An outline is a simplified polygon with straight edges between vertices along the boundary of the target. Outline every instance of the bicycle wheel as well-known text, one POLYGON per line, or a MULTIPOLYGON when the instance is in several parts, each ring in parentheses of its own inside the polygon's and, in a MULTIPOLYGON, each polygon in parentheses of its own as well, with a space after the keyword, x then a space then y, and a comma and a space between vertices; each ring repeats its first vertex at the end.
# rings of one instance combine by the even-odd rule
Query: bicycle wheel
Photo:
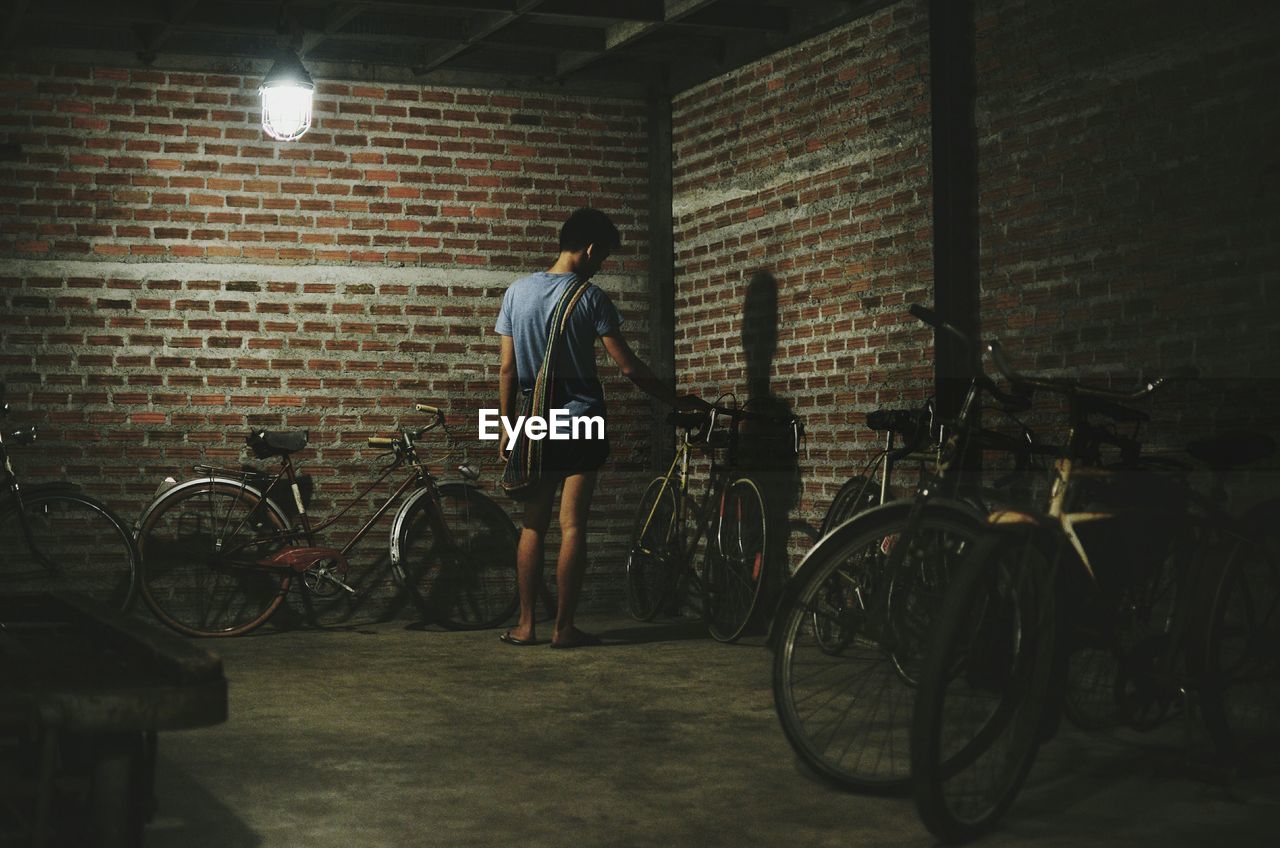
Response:
POLYGON ((914 794, 919 814, 929 831, 945 842, 964 842, 992 829, 1014 799, 1032 765, 1041 737, 1054 665, 1055 600, 1053 566, 1056 556, 1047 556, 1033 531, 995 532, 974 548, 955 576, 939 614, 922 670, 911 733, 911 762, 914 794))
POLYGON ((474 488, 459 482, 438 486, 438 501, 429 497, 420 498, 406 517, 399 538, 398 572, 428 618, 450 629, 468 630, 498 627, 513 616, 519 603, 516 566, 516 553, 519 532, 511 518, 498 503, 474 488))
POLYGON ((123 610, 130 606, 135 595, 137 555, 131 533, 126 524, 107 507, 94 498, 75 492, 36 492, 24 496, 21 511, 12 501, 0 515, 0 587, 5 593, 68 590, 78 591, 112 608, 123 610))
POLYGON ((771 552, 768 546, 768 518, 764 499, 757 485, 750 478, 738 478, 721 493, 715 538, 709 541, 702 582, 705 615, 710 635, 719 642, 733 642, 740 638, 749 627, 766 579, 766 566, 771 552))
POLYGON ((824 536, 837 526, 857 514, 880 504, 880 487, 875 481, 863 476, 853 476, 844 483, 833 500, 820 526, 819 537, 824 536))
POLYGON ((951 571, 979 536, 981 524, 957 510, 925 507, 911 533, 905 535, 911 504, 899 503, 864 516, 841 530, 845 537, 803 565, 777 613, 772 681, 775 708, 789 742, 804 762, 823 778, 839 786, 866 792, 904 792, 909 785, 908 735, 915 692, 913 678, 902 673, 919 665, 918 653, 951 571), (898 581, 886 572, 890 554, 897 545, 903 546, 898 581))
POLYGON ((252 539, 288 527, 281 513, 267 500, 233 483, 210 482, 178 490, 163 499, 145 518, 137 537, 143 598, 161 622, 183 634, 194 636, 233 636, 249 632, 267 620, 281 604, 290 585, 291 575, 257 566, 256 561, 283 547, 282 542, 244 547, 252 539))
POLYGON ((675 569, 679 555, 677 548, 677 513, 674 487, 663 477, 657 477, 648 484, 635 513, 626 568, 628 611, 637 621, 651 621, 675 588, 677 573, 675 569))
POLYGON ((1063 714, 1073 725, 1085 730, 1101 730, 1120 725, 1147 731, 1180 714, 1183 700, 1164 672, 1170 650, 1177 650, 1180 608, 1186 601, 1185 576, 1189 571, 1188 557, 1202 547, 1207 526, 1183 507, 1179 510, 1170 509, 1168 513, 1142 513, 1130 506, 1124 519, 1094 522, 1079 533, 1101 581, 1101 596, 1081 606, 1072 623, 1064 682, 1063 714))
POLYGON ((1224 565, 1206 575, 1209 585, 1202 596, 1206 599, 1205 613, 1187 659, 1193 680, 1199 681, 1202 717, 1213 741, 1224 755, 1248 773, 1274 772, 1280 759, 1280 730, 1275 721, 1280 712, 1280 530, 1274 523, 1258 529, 1251 537, 1218 544, 1218 554, 1225 555, 1224 565))

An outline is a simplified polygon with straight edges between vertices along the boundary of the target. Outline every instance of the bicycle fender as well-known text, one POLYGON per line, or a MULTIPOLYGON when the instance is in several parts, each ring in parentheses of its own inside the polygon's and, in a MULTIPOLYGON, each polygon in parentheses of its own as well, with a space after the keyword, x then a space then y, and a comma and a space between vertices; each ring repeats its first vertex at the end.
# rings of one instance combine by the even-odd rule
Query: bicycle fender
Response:
POLYGON ((247 484, 241 479, 223 476, 202 476, 183 481, 165 490, 159 497, 155 498, 147 504, 131 528, 136 539, 141 527, 158 507, 177 493, 193 488, 214 484, 221 484, 245 491, 260 498, 266 503, 269 510, 280 520, 281 526, 286 527, 290 526, 290 521, 282 508, 269 498, 257 487, 247 484))
MULTIPOLYGON (((43 495, 54 494, 77 494, 83 491, 79 485, 69 481, 54 481, 37 484, 23 485, 20 489, 20 494, 23 499, 39 497, 43 495)), ((0 515, 7 515, 17 509, 17 500, 13 499, 8 491, 0 492, 0 515)))
MULTIPOLYGON (((830 531, 808 551, 795 571, 787 581, 774 607, 774 615, 770 617, 768 644, 773 648, 774 632, 772 625, 777 610, 794 602, 807 574, 820 566, 828 552, 838 549, 850 539, 879 522, 904 518, 908 515, 914 504, 914 499, 904 499, 885 504, 856 514, 830 531)), ((986 515, 971 504, 963 501, 945 498, 930 499, 924 509, 933 514, 944 513, 960 521, 972 524, 976 528, 982 528, 986 515)))
POLYGON ((402 504, 395 514, 391 524, 389 544, 390 562, 393 567, 399 567, 402 555, 400 541, 404 525, 410 512, 424 497, 430 498, 429 488, 419 488, 410 495, 402 504))
POLYGON ((1272 498, 1258 503, 1246 510, 1241 518, 1242 523, 1247 527, 1262 529, 1273 527, 1280 519, 1280 498, 1272 498))
MULTIPOLYGON (((391 523, 389 548, 391 565, 399 568, 402 556, 401 545, 402 532, 408 516, 416 504, 424 498, 430 498, 430 490, 426 488, 420 488, 407 497, 396 513, 391 523)), ((438 490, 442 492, 458 490, 475 489, 477 488, 461 482, 452 482, 438 485, 438 490)))
POLYGON ((1030 512, 1003 509, 994 511, 987 516, 985 520, 989 525, 1001 527, 1015 525, 1044 527, 1054 523, 1049 518, 1050 524, 1045 524, 1047 517, 1030 512))
POLYGON ((23 497, 32 497, 47 494, 65 494, 80 493, 84 490, 80 485, 70 481, 52 481, 30 485, 23 485, 20 491, 23 497))

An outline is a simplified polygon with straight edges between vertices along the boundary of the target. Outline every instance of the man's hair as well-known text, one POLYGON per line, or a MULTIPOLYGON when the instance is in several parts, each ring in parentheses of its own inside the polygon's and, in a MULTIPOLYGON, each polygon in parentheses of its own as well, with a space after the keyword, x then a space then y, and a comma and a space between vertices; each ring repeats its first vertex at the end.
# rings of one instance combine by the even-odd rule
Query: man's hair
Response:
POLYGON ((561 251, 577 252, 592 243, 611 251, 620 246, 620 234, 616 227, 606 214, 594 208, 580 208, 572 213, 560 230, 559 247, 561 251))

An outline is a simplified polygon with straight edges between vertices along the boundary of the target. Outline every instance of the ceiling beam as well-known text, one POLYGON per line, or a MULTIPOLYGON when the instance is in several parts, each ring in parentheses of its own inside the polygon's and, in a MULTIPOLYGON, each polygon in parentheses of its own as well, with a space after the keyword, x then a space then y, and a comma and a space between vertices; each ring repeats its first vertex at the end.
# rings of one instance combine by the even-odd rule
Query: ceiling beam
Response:
MULTIPOLYGON (((796 4, 789 7, 790 26, 786 32, 758 31, 724 38, 725 49, 722 68, 718 70, 694 67, 690 64, 672 64, 672 91, 678 93, 708 80, 729 69, 738 68, 792 45, 831 30, 853 20, 863 18, 892 4, 895 0, 807 0, 802 4, 796 4)), ((720 0, 726 2, 745 4, 745 0, 720 0)), ((698 32, 698 28, 689 28, 683 32, 698 32)), ((716 30, 701 30, 706 34, 716 30)))
POLYGON ((776 6, 752 4, 728 6, 717 5, 687 16, 673 25, 680 28, 690 27, 707 28, 721 30, 746 30, 780 32, 787 32, 790 28, 790 13, 787 8, 776 6))
POLYGON ((200 0, 173 0, 168 4, 166 21, 157 25, 138 24, 136 31, 143 45, 138 52, 139 59, 145 64, 152 64, 160 51, 188 18, 200 0))
POLYGON ((472 17, 468 24, 468 36, 461 41, 445 47, 428 49, 424 53, 422 61, 413 67, 414 73, 420 75, 428 73, 469 49, 479 42, 540 6, 543 0, 515 0, 511 11, 479 14, 472 17))
POLYGON ((624 21, 638 21, 661 22, 665 16, 664 0, 611 0, 605 3, 598 0, 548 0, 539 11, 538 14, 624 21))
MULTIPOLYGON (((341 44, 416 44, 424 49, 434 44, 464 42, 473 31, 466 20, 459 18, 417 19, 400 15, 368 14, 361 18, 359 27, 349 31, 336 32, 328 36, 325 49, 316 51, 312 55, 328 54, 328 45, 341 44)), ((594 48, 603 46, 603 28, 596 27, 556 25, 521 21, 492 33, 483 40, 482 45, 505 46, 541 52, 554 52, 583 47, 594 48)))
POLYGON ((620 49, 672 23, 712 5, 716 0, 663 0, 663 19, 659 21, 626 21, 613 24, 606 29, 604 51, 567 51, 558 58, 556 65, 556 77, 562 77, 586 67, 609 53, 620 49))
POLYGON ((14 39, 30 4, 28 0, 13 0, 8 18, 5 22, 3 31, 0 35, 0 45, 9 46, 14 39))
MULTIPOLYGON (((547 0, 543 0, 536 14, 566 18, 618 20, 661 21, 664 15, 663 0, 547 0)), ((369 5, 379 11, 403 13, 472 12, 510 12, 513 6, 512 0, 371 0, 369 5)))
POLYGON ((304 57, 327 39, 333 36, 351 21, 367 9, 369 5, 366 1, 339 4, 330 10, 320 31, 309 31, 304 33, 298 52, 300 57, 304 57))

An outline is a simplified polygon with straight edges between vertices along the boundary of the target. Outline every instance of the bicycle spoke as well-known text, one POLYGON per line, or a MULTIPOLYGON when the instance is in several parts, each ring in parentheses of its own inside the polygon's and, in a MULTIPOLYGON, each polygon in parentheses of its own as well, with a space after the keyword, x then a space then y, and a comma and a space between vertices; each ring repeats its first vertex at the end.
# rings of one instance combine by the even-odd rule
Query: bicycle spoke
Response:
MULTIPOLYGON (((264 529, 283 530, 285 524, 254 495, 235 484, 215 482, 172 494, 155 507, 139 532, 144 598, 162 621, 188 635, 232 635, 249 631, 267 619, 281 603, 288 576, 259 566, 251 560, 238 562, 226 553, 241 550, 264 529), (226 528, 240 528, 235 535, 219 536, 226 528)), ((271 551, 260 545, 253 548, 256 556, 267 556, 271 551)))
POLYGON ((914 531, 905 527, 909 512, 886 513, 859 532, 850 531, 846 541, 830 545, 824 560, 808 563, 795 602, 779 611, 780 646, 775 655, 774 678, 775 702, 789 741, 800 755, 824 777, 853 788, 884 789, 904 787, 909 775, 907 739, 914 697, 913 681, 901 670, 915 661, 894 653, 921 640, 934 608, 933 596, 942 596, 950 568, 946 563, 978 532, 972 524, 923 512, 914 531), (897 549, 897 570, 889 552, 897 549))

